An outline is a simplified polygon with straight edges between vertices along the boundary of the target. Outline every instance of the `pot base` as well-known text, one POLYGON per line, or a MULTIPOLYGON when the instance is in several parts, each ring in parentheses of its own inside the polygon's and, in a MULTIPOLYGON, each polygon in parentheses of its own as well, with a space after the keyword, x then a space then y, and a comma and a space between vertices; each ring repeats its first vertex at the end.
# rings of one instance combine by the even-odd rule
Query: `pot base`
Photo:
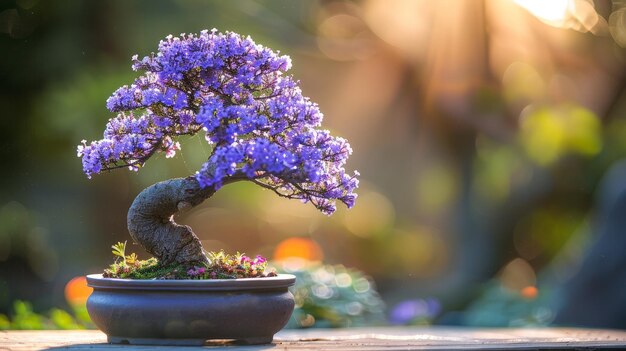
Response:
POLYGON ((196 339, 175 339, 153 338, 133 338, 123 337, 107 336, 107 342, 111 344, 147 345, 176 346, 199 346, 212 345, 213 342, 224 340, 226 344, 245 345, 255 345, 270 344, 273 340, 273 336, 263 337, 257 337, 237 339, 218 339, 214 340, 196 339))
POLYGON ((274 334, 285 326, 294 308, 294 298, 287 288, 295 283, 295 276, 282 274, 275 277, 222 280, 136 280, 104 278, 100 275, 87 275, 88 285, 94 289, 87 302, 87 309, 94 324, 108 336, 108 342, 114 344, 192 346, 233 344, 248 345, 267 344, 272 342, 274 334))

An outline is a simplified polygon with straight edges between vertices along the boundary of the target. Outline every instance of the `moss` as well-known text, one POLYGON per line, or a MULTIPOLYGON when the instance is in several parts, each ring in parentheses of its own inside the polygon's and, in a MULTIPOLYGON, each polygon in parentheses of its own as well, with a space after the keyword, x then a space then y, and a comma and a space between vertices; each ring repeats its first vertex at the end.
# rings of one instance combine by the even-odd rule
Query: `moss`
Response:
POLYGON ((121 262, 117 262, 111 265, 110 268, 105 270, 103 276, 111 278, 134 279, 188 279, 188 271, 191 267, 180 264, 160 265, 155 257, 147 260, 138 260, 132 264, 121 262))
POLYGON ((126 243, 118 243, 112 246, 113 254, 118 258, 109 268, 104 270, 103 276, 109 278, 134 279, 230 279, 275 276, 274 270, 267 270, 267 264, 265 258, 258 256, 253 259, 240 253, 234 254, 227 254, 222 251, 208 253, 209 264, 196 265, 175 263, 162 266, 155 257, 147 260, 139 260, 136 254, 125 255, 126 243))

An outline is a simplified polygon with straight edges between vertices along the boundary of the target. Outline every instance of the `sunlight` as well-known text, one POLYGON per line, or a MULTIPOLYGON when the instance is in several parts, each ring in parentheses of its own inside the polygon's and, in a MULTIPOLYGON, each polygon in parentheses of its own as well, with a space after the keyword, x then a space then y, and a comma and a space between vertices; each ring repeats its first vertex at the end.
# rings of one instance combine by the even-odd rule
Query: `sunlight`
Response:
POLYGON ((322 250, 318 243, 311 239, 300 237, 291 237, 280 242, 276 247, 273 257, 274 260, 283 260, 293 258, 299 258, 311 261, 321 261, 324 255, 322 250))
POLYGON ((569 12, 573 6, 572 0, 552 0, 548 1, 538 0, 512 0, 517 4, 527 10, 542 21, 555 26, 559 26, 563 24, 568 17, 569 12))

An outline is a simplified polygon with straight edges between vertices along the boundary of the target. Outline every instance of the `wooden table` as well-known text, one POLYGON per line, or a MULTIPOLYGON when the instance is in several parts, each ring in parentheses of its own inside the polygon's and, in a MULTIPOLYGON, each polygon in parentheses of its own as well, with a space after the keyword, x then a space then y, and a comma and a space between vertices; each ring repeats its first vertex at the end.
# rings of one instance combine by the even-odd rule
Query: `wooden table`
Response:
POLYGON ((273 344, 256 346, 232 346, 224 342, 216 342, 203 347, 175 347, 116 345, 107 344, 105 335, 98 331, 0 331, 0 350, 44 350, 48 349, 91 350, 112 350, 117 349, 140 350, 162 350, 169 349, 191 351, 195 349, 229 350, 357 350, 526 350, 615 349, 626 349, 626 331, 554 328, 538 329, 485 329, 430 327, 426 328, 412 327, 390 328, 377 328, 286 330, 276 335, 273 344))

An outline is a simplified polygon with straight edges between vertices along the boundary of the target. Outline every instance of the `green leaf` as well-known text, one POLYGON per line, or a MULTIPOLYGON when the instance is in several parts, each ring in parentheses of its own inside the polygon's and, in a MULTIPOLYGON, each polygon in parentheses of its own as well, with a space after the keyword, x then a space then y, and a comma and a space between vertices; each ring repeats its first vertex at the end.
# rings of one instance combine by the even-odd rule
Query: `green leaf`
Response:
POLYGON ((117 256, 121 257, 124 261, 125 264, 126 262, 125 252, 126 246, 126 240, 124 243, 120 242, 119 242, 116 244, 112 245, 112 249, 113 249, 112 253, 116 256, 117 256))

